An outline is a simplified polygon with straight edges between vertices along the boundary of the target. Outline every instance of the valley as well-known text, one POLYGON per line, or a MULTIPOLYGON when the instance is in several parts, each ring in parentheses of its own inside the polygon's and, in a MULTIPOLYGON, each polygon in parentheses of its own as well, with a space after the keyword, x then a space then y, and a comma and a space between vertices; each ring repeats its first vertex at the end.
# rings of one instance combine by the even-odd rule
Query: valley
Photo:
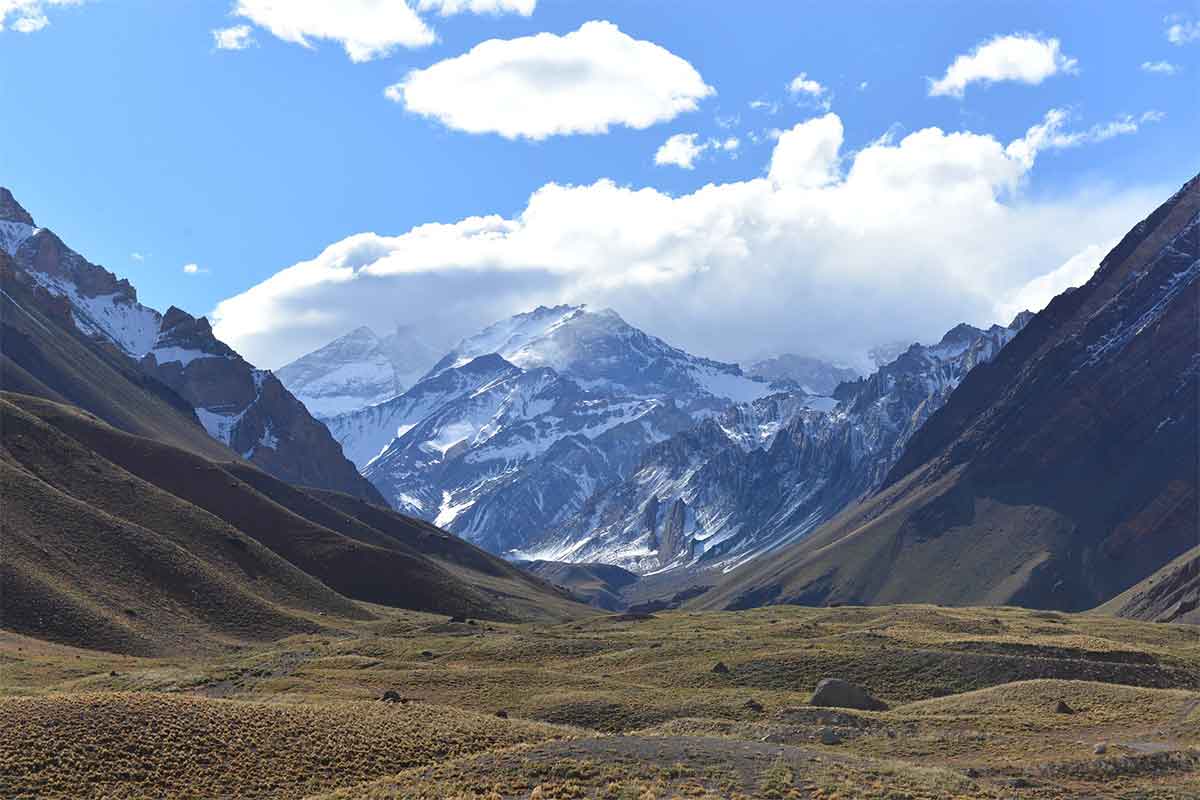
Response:
POLYGON ((254 0, 186 4, 0 0, 0 75, 12 123, 0 132, 0 598, 0 800, 1195 800, 1200 797, 1200 181, 1194 152, 1200 17, 1170 5, 1074 4, 859 4, 611 4, 525 0, 254 0))
POLYGON ((581 614, 570 622, 516 624, 371 608, 374 619, 356 622, 313 617, 322 630, 202 656, 134 657, 56 645, 9 633, 0 633, 0 793, 7 797, 222 796, 420 798, 736 797, 853 798, 1186 798, 1200 790, 1200 640, 1194 627, 1015 609, 883 606, 872 608, 770 608, 734 613, 581 614), (890 706, 885 712, 810 706, 812 690, 825 676, 850 679, 890 706))

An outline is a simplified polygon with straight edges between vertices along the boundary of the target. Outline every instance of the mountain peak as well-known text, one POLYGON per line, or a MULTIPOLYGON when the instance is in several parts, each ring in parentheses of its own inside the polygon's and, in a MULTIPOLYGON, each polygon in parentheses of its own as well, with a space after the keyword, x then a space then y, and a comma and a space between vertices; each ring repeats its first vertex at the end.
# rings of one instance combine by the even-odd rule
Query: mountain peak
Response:
POLYGON ((1017 314, 1008 326, 1009 330, 1019 331, 1024 328, 1035 315, 1031 310, 1023 310, 1017 314))
POLYGON ((938 345, 961 344, 975 340, 983 334, 983 331, 966 323, 960 323, 948 331, 942 338, 938 345))
POLYGON ((17 201, 9 189, 0 186, 0 221, 7 221, 16 222, 31 226, 35 224, 32 217, 17 201))

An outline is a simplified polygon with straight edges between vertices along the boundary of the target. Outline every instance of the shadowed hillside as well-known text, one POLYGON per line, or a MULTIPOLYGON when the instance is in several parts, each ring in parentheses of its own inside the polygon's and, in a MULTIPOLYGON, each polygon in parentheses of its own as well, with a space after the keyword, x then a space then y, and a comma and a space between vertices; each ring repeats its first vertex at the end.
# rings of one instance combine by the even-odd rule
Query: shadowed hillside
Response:
POLYGON ((321 628, 323 615, 362 619, 372 614, 351 600, 488 619, 561 618, 581 609, 540 582, 457 540, 429 558, 396 536, 374 528, 246 464, 215 462, 175 447, 123 432, 78 409, 23 395, 0 394, 5 498, 2 618, 4 628, 62 642, 122 652, 146 653, 208 647, 220 641, 263 640, 321 628))
POLYGON ((992 361, 973 370, 945 404, 913 438, 879 494, 845 512, 791 548, 734 572, 725 584, 696 601, 705 608, 739 608, 770 603, 891 602, 1000 603, 1074 610, 1089 609, 1133 585, 1198 543, 1198 402, 1200 382, 1200 178, 1195 178, 1134 229, 1110 252, 1088 284, 1058 296, 992 361))

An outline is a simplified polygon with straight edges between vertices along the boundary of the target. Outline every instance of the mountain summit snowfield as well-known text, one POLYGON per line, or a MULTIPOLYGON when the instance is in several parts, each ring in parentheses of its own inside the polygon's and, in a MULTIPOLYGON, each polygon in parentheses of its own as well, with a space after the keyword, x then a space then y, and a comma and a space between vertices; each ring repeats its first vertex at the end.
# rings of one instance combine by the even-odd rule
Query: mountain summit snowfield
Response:
MULTIPOLYGON (((324 419, 346 454, 396 508, 430 520, 498 553, 527 545, 530 536, 564 520, 598 488, 625 476, 645 448, 703 419, 723 413, 733 404, 762 398, 774 391, 769 380, 745 376, 737 366, 690 355, 626 323, 614 310, 564 305, 538 308, 498 322, 461 341, 409 389, 391 399, 324 419)), ((325 356, 338 350, 331 345, 300 362, 322 361, 328 374, 338 374, 342 364, 325 356)), ((352 357, 347 363, 357 370, 362 362, 352 357)))
POLYGON ((363 325, 323 347, 288 364, 276 371, 277 378, 319 419, 351 411, 395 397, 416 382, 437 359, 438 353, 412 329, 398 328, 391 334, 382 337, 363 325))

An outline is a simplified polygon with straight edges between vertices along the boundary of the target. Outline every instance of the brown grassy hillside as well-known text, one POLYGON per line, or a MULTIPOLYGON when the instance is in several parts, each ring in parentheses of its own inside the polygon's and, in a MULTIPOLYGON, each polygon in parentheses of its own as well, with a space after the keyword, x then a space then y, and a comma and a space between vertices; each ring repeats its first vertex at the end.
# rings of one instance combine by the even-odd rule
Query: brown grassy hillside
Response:
POLYGON ((379 608, 377 619, 343 623, 335 633, 303 634, 234 652, 142 658, 83 651, 0 633, 0 778, 0 794, 143 797, 334 795, 358 798, 750 798, 1038 798, 1184 799, 1200 790, 1200 636, 1194 627, 1010 608, 852 607, 821 609, 782 606, 738 612, 598 616, 564 624, 447 624, 444 617, 379 608), (853 680, 892 707, 885 711, 821 708, 807 704, 818 680, 831 675, 853 680), (377 699, 393 690, 406 702, 391 704, 377 699))
POLYGON ((271 639, 324 626, 320 615, 365 619, 371 613, 351 600, 491 619, 562 618, 584 610, 534 580, 439 563, 413 547, 247 465, 222 464, 165 444, 124 433, 77 409, 26 396, 0 393, 0 463, 5 477, 4 557, 0 623, 6 629, 89 647, 141 653, 171 651, 220 643, 271 639))

